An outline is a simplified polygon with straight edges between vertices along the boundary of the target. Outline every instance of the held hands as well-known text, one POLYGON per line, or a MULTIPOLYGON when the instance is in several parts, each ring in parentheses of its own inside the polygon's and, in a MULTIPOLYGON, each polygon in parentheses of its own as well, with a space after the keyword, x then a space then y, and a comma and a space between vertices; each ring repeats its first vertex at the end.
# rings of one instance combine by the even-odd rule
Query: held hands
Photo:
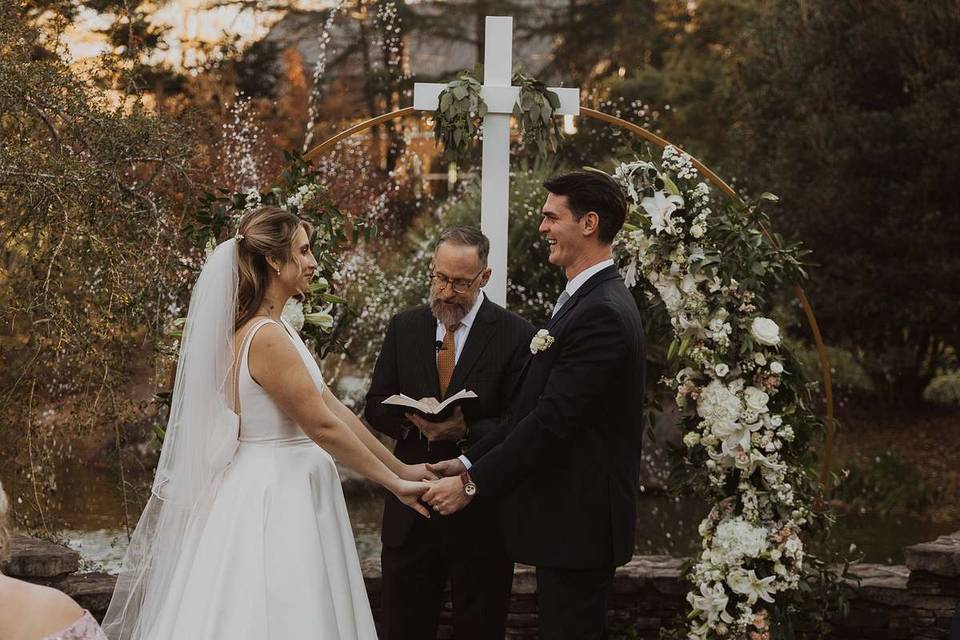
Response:
POLYGON ((455 458, 435 463, 425 465, 428 471, 443 477, 457 477, 462 473, 467 470, 464 464, 457 458, 455 458))
POLYGON ((398 474, 401 479, 411 481, 436 480, 440 478, 439 474, 429 469, 429 465, 425 463, 412 465, 404 464, 398 474))
POLYGON ((469 504, 472 498, 465 493, 463 483, 459 477, 454 476, 427 483, 429 488, 423 495, 422 500, 431 505, 433 509, 442 515, 450 515, 462 509, 469 504))
POLYGON ((419 498, 430 488, 430 485, 424 482, 413 481, 397 478, 388 488, 402 503, 420 513, 423 517, 430 518, 430 513, 424 505, 419 502, 419 498))
MULTIPOLYGON (((456 406, 450 418, 442 421, 430 421, 415 413, 405 413, 407 419, 418 428, 421 433, 431 442, 438 441, 456 441, 461 439, 466 435, 467 429, 461 407, 456 406)), ((422 399, 426 402, 433 399, 422 399)))

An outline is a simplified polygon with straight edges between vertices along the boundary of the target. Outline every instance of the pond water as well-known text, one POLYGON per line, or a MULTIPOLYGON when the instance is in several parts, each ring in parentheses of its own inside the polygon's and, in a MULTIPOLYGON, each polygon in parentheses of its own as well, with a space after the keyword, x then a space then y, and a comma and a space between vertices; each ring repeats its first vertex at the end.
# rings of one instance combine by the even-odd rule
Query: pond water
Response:
MULTIPOLYGON (((125 514, 123 497, 115 471, 89 467, 65 466, 58 471, 58 494, 49 497, 45 515, 48 520, 60 524, 55 534, 82 555, 84 570, 116 571, 127 544, 125 520, 129 519, 130 528, 135 526, 141 502, 128 493, 129 508, 125 514)), ((638 514, 636 552, 643 554, 689 555, 698 548, 697 527, 706 511, 703 504, 695 500, 674 498, 659 492, 645 492, 641 494, 638 514)), ((869 562, 903 563, 902 546, 930 540, 960 528, 960 523, 933 524, 917 518, 884 516, 868 514, 842 517, 835 533, 839 545, 857 544, 869 562)), ((383 501, 382 493, 362 487, 346 494, 349 513, 361 558, 378 557, 380 552, 379 532, 383 501)), ((29 504, 29 487, 12 479, 5 484, 15 506, 21 498, 29 504)))

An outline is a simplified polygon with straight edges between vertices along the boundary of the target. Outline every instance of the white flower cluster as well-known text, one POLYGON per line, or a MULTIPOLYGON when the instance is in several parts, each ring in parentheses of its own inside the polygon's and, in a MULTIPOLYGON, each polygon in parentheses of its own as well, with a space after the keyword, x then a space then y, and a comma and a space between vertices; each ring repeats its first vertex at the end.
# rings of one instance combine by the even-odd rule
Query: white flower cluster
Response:
POLYGON ((529 347, 532 354, 536 354, 545 351, 551 347, 555 340, 546 329, 540 329, 533 337, 529 347))
POLYGON ((282 208, 286 210, 291 210, 299 212, 306 203, 316 195, 322 191, 321 186, 314 184, 308 184, 299 186, 296 192, 288 196, 282 208))
POLYGON ((789 466, 782 457, 782 449, 795 438, 793 429, 783 421, 797 409, 775 399, 786 372, 778 355, 781 338, 778 323, 758 314, 754 295, 734 279, 721 280, 719 265, 724 261, 710 235, 710 188, 700 177, 689 156, 670 145, 663 150, 660 166, 642 161, 621 164, 613 174, 629 198, 628 222, 618 241, 623 277, 630 288, 648 282, 647 297, 663 303, 675 335, 667 358, 684 368, 663 382, 676 392, 677 405, 689 413, 689 429, 682 440, 694 458, 702 461, 717 504, 701 525, 702 550, 691 576, 694 588, 687 597, 692 608, 689 638, 697 639, 766 637, 770 630, 766 603, 772 603, 776 594, 798 588, 804 548, 798 534, 807 519, 804 506, 796 504, 789 466))
POLYGON ((673 173, 680 179, 692 180, 698 177, 698 173, 694 166, 690 156, 672 145, 668 145, 663 149, 662 161, 664 169, 673 173))

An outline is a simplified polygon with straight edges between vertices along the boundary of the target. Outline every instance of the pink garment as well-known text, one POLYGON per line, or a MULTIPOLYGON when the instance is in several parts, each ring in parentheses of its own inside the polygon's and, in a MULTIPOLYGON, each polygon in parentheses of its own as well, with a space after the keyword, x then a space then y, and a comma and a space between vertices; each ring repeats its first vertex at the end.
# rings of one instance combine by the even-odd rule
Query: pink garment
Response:
POLYGON ((108 640, 106 636, 99 625, 89 612, 85 610, 83 615, 69 627, 45 638, 42 640, 108 640))

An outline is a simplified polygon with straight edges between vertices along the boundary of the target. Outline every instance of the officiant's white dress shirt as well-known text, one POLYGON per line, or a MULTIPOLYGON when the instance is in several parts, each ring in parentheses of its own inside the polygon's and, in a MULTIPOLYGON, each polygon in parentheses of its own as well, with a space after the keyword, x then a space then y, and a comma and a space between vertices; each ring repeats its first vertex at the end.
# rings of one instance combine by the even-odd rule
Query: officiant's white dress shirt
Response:
MULTIPOLYGON (((614 266, 614 261, 611 259, 607 259, 587 268, 569 280, 565 288, 566 293, 571 297, 577 292, 579 288, 589 280, 592 276, 609 267, 614 266)), ((462 462, 467 470, 471 469, 472 463, 465 455, 461 455, 458 459, 462 462)))

